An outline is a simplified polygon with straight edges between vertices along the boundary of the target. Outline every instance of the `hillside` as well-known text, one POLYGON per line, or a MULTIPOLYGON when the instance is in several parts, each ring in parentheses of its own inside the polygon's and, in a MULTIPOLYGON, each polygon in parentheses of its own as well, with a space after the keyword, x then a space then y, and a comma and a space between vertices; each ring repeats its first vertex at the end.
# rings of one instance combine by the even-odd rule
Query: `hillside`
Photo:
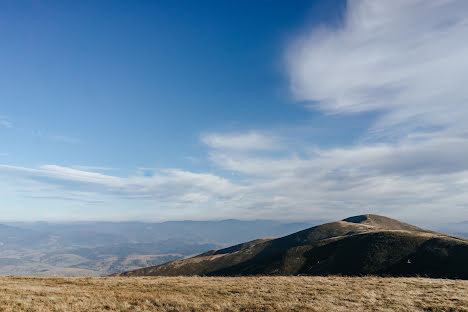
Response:
POLYGON ((421 276, 468 279, 468 240, 434 232, 382 216, 368 214, 349 218, 339 221, 316 226, 287 236, 275 239, 261 239, 219 250, 213 250, 192 258, 174 261, 160 265, 117 274, 121 276, 173 276, 186 275, 230 276, 249 275, 326 275, 330 274, 361 275, 373 274, 378 275, 409 276, 419 275, 421 276))

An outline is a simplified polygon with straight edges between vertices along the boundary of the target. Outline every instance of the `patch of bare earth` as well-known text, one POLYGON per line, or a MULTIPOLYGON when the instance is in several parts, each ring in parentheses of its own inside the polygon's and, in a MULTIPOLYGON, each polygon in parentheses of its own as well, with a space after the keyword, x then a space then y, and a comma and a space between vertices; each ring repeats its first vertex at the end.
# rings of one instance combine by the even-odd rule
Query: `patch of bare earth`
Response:
POLYGON ((0 277, 0 311, 196 311, 468 311, 468 281, 418 278, 344 277, 300 277, 121 277, 99 278, 44 278, 0 277))

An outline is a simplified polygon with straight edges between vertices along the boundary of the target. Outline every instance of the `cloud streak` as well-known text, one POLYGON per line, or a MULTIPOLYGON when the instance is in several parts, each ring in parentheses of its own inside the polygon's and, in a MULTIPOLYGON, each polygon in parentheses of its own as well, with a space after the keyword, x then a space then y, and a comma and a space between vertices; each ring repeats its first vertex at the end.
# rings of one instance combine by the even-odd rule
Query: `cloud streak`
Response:
POLYGON ((0 119, 0 126, 7 128, 12 128, 13 125, 12 122, 8 121, 7 119, 1 118, 0 119))
POLYGON ((206 133, 199 138, 207 148, 213 172, 195 172, 179 169, 142 169, 127 177, 94 172, 93 168, 79 167, 71 168, 53 165, 30 168, 0 165, 0 178, 18 186, 28 196, 70 199, 77 198, 106 203, 107 198, 147 201, 160 215, 170 215, 173 210, 184 209, 183 218, 221 218, 332 219, 370 212, 421 222, 467 220, 468 216, 468 114, 468 91, 463 84, 468 80, 467 2, 454 0, 399 0, 391 1, 349 0, 343 25, 338 28, 317 28, 305 30, 288 48, 286 59, 293 94, 311 109, 327 114, 347 115, 375 112, 377 116, 373 125, 357 144, 324 149, 300 137, 288 137, 285 131, 240 131, 236 133, 206 133))
POLYGON ((165 169, 156 171, 150 176, 139 174, 127 178, 53 165, 42 166, 37 169, 0 165, 0 176, 21 186, 27 196, 47 196, 69 200, 75 198, 92 202, 105 203, 104 197, 125 200, 141 200, 156 204, 162 215, 170 213, 170 209, 187 209, 185 215, 195 217, 203 211, 207 216, 291 219, 312 218, 334 218, 371 211, 377 213, 421 221, 426 220, 468 218, 468 214, 465 208, 468 203, 468 164, 464 156, 468 151, 468 139, 452 138, 434 136, 421 140, 417 137, 390 144, 386 143, 359 145, 346 148, 321 149, 312 147, 302 158, 292 154, 280 157, 262 153, 242 152, 232 153, 230 149, 212 149, 210 153, 213 164, 220 169, 240 174, 235 180, 208 173, 197 173, 176 169, 165 169))
POLYGON ((468 218, 468 214, 465 210, 468 200, 465 189, 468 185, 468 163, 465 159, 468 146, 468 140, 445 138, 435 138, 422 142, 408 141, 392 144, 360 145, 348 148, 323 149, 312 149, 306 157, 291 156, 280 158, 245 155, 235 155, 218 151, 214 153, 213 158, 217 165, 227 170, 241 173, 247 177, 249 189, 264 205, 268 205, 274 213, 284 210, 292 214, 307 216, 312 215, 343 216, 369 211, 419 220, 426 218, 433 220, 440 217, 461 218, 468 218))
POLYGON ((70 144, 75 144, 80 143, 80 140, 76 138, 68 136, 62 135, 54 135, 50 136, 50 140, 51 139, 58 142, 70 144))
POLYGON ((322 110, 327 113, 342 114, 376 111, 381 113, 381 117, 375 125, 375 131, 397 132, 396 127, 406 127, 406 131, 424 128, 438 127, 453 128, 465 125, 468 112, 468 97, 464 83, 468 78, 468 63, 465 58, 468 53, 468 42, 465 38, 468 31, 468 19, 465 13, 468 9, 468 2, 461 0, 407 0, 385 1, 358 0, 349 1, 343 26, 337 29, 324 27, 305 31, 290 47, 287 56, 288 67, 293 92, 297 98, 310 102, 310 108, 322 110))
POLYGON ((54 165, 44 165, 37 169, 5 165, 0 165, 0 174, 4 176, 25 181, 40 183, 71 191, 84 191, 99 194, 99 193, 120 196, 130 198, 137 198, 161 200, 168 200, 176 197, 198 192, 209 194, 216 197, 231 197, 239 187, 234 186, 227 180, 211 174, 201 173, 194 173, 176 169, 166 169, 162 170, 157 174, 151 177, 145 176, 120 177, 54 165))
POLYGON ((261 150, 268 151, 280 149, 281 145, 277 136, 269 135, 252 131, 247 133, 227 134, 207 134, 202 137, 202 142, 214 149, 225 149, 233 151, 259 151, 261 150))

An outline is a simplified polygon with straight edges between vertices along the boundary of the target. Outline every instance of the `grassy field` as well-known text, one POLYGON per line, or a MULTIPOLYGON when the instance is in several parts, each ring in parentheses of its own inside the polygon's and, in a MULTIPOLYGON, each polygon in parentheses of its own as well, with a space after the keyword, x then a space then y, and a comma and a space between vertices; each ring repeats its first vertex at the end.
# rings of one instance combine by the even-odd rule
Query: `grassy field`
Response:
POLYGON ((0 311, 468 311, 468 281, 418 278, 344 277, 201 277, 123 277, 101 278, 44 278, 0 277, 0 311))

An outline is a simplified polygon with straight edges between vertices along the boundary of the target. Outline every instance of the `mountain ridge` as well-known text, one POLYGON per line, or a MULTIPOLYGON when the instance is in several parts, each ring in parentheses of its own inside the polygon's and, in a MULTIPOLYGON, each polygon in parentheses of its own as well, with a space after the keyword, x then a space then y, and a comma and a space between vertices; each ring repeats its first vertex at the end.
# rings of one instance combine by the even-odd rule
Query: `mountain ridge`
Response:
POLYGON ((325 275, 329 274, 362 275, 366 274, 403 276, 408 275, 424 275, 434 277, 461 278, 468 279, 468 270, 463 263, 468 263, 468 240, 424 229, 386 217, 372 214, 365 214, 316 226, 279 238, 258 239, 222 249, 208 251, 197 256, 160 265, 117 274, 119 276, 135 276, 158 275, 166 276, 189 275, 230 276, 253 275, 325 275))
POLYGON ((143 222, 126 221, 122 222, 101 221, 79 222, 10 222, 6 224, 0 224, 0 275, 52 276, 103 276, 119 272, 165 263, 172 260, 188 257, 216 248, 223 248, 259 237, 276 237, 285 235, 323 222, 298 222, 263 220, 225 220, 221 221, 189 221, 143 222))

